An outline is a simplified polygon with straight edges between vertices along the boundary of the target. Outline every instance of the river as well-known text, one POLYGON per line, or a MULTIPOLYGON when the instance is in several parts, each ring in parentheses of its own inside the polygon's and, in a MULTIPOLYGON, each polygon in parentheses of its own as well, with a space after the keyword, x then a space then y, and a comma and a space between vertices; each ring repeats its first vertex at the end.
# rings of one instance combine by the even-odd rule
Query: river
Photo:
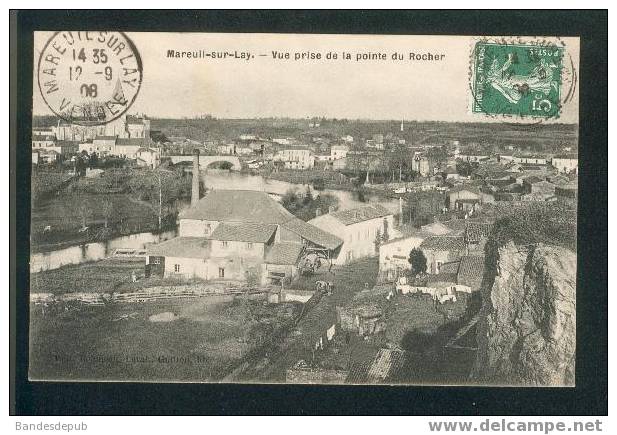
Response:
MULTIPOLYGON (((254 190, 267 192, 273 196, 279 198, 289 190, 294 189, 301 193, 305 192, 309 185, 295 184, 283 181, 269 179, 258 175, 242 174, 237 172, 209 171, 202 172, 202 180, 207 188, 218 189, 241 190, 254 190)), ((330 194, 337 197, 339 201, 339 209, 347 209, 357 207, 365 204, 354 197, 354 193, 350 191, 331 189, 325 189, 321 191, 314 191, 311 186, 311 190, 314 196, 321 192, 330 194)), ((369 203, 378 203, 397 214, 399 205, 398 200, 385 199, 374 194, 364 194, 369 203)))
MULTIPOLYGON (((30 259, 30 273, 59 268, 64 265, 81 263, 100 260, 109 256, 117 249, 142 249, 149 243, 157 243, 175 237, 177 231, 170 231, 160 234, 155 234, 148 232, 117 237, 104 242, 95 242, 46 252, 31 254, 30 259)), ((290 189, 294 189, 301 193, 305 192, 308 186, 264 178, 258 175, 241 174, 236 172, 210 170, 202 173, 202 180, 208 189, 251 190, 263 191, 278 199, 290 189)), ((320 191, 338 197, 340 209, 347 209, 356 207, 364 204, 354 197, 354 192, 330 189, 320 191)), ((398 212, 398 200, 385 200, 376 195, 366 194, 365 197, 369 203, 379 203, 394 213, 398 212)), ((310 187, 314 195, 318 193, 310 187)))

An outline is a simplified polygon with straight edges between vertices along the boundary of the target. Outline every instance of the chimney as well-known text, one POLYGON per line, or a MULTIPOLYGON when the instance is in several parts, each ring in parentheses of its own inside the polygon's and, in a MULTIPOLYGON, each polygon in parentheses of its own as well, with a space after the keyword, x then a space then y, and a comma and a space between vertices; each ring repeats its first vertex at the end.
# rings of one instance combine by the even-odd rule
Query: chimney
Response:
POLYGON ((192 182, 191 201, 191 206, 195 206, 200 199, 199 186, 199 149, 195 149, 194 153, 193 164, 192 182))

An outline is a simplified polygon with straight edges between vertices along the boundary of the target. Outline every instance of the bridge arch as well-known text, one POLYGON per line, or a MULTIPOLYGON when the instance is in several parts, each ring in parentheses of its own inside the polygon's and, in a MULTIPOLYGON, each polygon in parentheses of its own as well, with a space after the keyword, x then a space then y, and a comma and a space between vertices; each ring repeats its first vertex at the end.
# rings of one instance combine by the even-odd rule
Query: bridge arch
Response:
MULTIPOLYGON (((232 164, 231 170, 240 170, 241 166, 239 158, 236 156, 222 155, 208 156, 204 155, 200 155, 199 158, 200 168, 204 169, 214 163, 219 162, 228 162, 232 164)), ((193 155, 177 155, 175 156, 170 156, 172 163, 176 164, 180 162, 193 162, 193 155)))

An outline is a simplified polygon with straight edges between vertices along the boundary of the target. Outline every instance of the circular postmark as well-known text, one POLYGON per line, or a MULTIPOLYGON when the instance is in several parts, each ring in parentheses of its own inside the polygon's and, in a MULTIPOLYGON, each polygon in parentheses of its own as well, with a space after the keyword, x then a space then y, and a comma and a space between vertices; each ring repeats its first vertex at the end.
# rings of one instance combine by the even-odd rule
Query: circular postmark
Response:
POLYGON ((535 38, 505 37, 503 38, 483 38, 474 42, 471 52, 469 77, 470 101, 470 111, 503 121, 521 123, 537 123, 549 119, 558 119, 561 115, 564 105, 571 101, 575 93, 577 79, 573 59, 563 40, 559 38, 535 38))
POLYGON ((46 43, 39 57, 37 75, 39 89, 46 104, 55 114, 68 122, 80 125, 100 125, 108 123, 122 116, 130 107, 137 97, 142 83, 143 71, 141 58, 133 42, 122 32, 104 31, 91 32, 87 31, 63 31, 54 33, 46 43))

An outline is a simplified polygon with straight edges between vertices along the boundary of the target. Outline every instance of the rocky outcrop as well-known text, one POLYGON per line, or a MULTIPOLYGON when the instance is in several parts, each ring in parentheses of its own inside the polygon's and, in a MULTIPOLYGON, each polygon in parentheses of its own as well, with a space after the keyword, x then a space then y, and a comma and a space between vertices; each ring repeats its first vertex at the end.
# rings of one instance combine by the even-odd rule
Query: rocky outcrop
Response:
POLYGON ((478 325, 478 354, 471 376, 474 383, 504 385, 553 386, 574 385, 575 376, 576 326, 576 254, 569 249, 541 244, 537 244, 521 247, 511 242, 501 246, 495 246, 488 254, 489 259, 482 285, 483 304, 478 325))

